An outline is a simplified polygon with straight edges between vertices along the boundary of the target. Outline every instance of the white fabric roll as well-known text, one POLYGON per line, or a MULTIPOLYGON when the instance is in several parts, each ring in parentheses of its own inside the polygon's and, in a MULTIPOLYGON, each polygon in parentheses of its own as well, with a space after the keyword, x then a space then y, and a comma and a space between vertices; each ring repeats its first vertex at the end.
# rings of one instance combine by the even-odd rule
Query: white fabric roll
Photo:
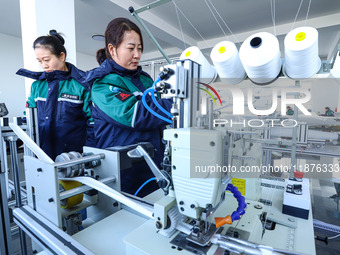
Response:
POLYGON ((46 163, 54 164, 53 163, 55 162, 35 143, 17 124, 11 123, 8 124, 15 133, 24 143, 38 158, 46 163))
POLYGON ((212 82, 216 79, 217 75, 217 73, 215 67, 211 65, 204 55, 203 54, 198 47, 194 46, 192 46, 183 51, 180 57, 180 60, 189 59, 201 65, 201 69, 200 76, 202 80, 202 82, 208 83, 208 84, 212 82))
POLYGON ((93 188, 114 199, 121 203, 122 203, 134 210, 146 216, 151 219, 153 219, 153 210, 148 207, 138 203, 120 193, 108 186, 92 178, 88 177, 74 177, 72 178, 61 178, 61 180, 73 181, 77 181, 88 186, 93 188))
POLYGON ((269 33, 265 32, 261 32, 253 35, 249 37, 245 40, 241 46, 239 54, 241 61, 246 72, 249 77, 253 82, 257 84, 264 85, 269 83, 275 80, 278 76, 281 70, 281 56, 278 39, 273 35, 269 33))
POLYGON ((287 76, 294 79, 304 79, 309 78, 318 72, 321 66, 321 61, 318 55, 318 32, 315 28, 309 27, 299 27, 289 32, 286 36, 284 40, 285 52, 285 65, 284 70, 287 76))
POLYGON ((237 48, 233 42, 227 41, 222 41, 214 46, 211 52, 210 57, 216 69, 218 74, 222 81, 233 85, 237 84, 243 80, 246 76, 245 71, 241 62, 237 48))

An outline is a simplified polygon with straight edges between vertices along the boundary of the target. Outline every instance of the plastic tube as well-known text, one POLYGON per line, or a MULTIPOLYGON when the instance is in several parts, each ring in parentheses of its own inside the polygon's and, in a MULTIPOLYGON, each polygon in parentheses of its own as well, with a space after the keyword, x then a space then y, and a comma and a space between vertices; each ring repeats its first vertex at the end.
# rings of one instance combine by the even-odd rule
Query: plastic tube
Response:
MULTIPOLYGON (((154 103, 158 108, 159 109, 164 113, 171 118, 173 118, 173 116, 160 105, 156 99, 153 92, 152 94, 151 92, 151 97, 154 103)), ((160 81, 161 81, 161 79, 159 76, 153 84, 152 87, 155 89, 156 84, 160 81)))
POLYGON ((156 177, 153 177, 149 179, 142 184, 135 193, 134 196, 138 196, 137 195, 139 192, 145 185, 154 180, 156 180, 156 177))
POLYGON ((241 194, 237 187, 229 183, 227 187, 227 190, 233 193, 234 197, 237 199, 238 203, 238 208, 232 213, 231 217, 232 221, 240 219, 240 216, 244 214, 245 212, 244 208, 245 209, 247 205, 245 202, 245 199, 241 194))
POLYGON ((218 228, 224 225, 225 224, 232 224, 234 220, 239 220, 241 215, 242 215, 245 213, 245 209, 247 206, 246 202, 245 204, 245 199, 240 192, 237 187, 229 183, 227 186, 226 190, 227 190, 233 193, 234 197, 237 199, 238 203, 238 208, 230 215, 225 216, 227 217, 215 217, 216 228, 217 227, 218 228))
POLYGON ((155 87, 155 85, 162 80, 161 79, 159 76, 154 82, 152 86, 154 89, 155 87))
POLYGON ((162 120, 171 124, 172 124, 172 121, 160 115, 151 109, 146 103, 145 96, 146 98, 146 96, 149 92, 154 93, 154 89, 152 88, 150 88, 146 90, 143 94, 142 98, 142 102, 145 108, 152 114, 162 120))
POLYGON ((171 118, 174 117, 170 114, 172 113, 170 113, 163 108, 157 101, 154 95, 154 93, 151 93, 151 97, 154 103, 157 107, 159 109, 164 113, 171 118))

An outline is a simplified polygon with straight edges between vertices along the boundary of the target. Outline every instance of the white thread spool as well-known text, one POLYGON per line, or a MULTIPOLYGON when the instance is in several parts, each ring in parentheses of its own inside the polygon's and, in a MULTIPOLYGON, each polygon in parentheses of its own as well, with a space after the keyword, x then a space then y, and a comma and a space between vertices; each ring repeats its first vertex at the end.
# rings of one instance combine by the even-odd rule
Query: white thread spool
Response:
POLYGON ((202 82, 207 83, 209 84, 215 80, 217 76, 217 73, 215 67, 210 64, 198 47, 194 46, 188 48, 183 51, 180 57, 180 60, 189 59, 201 65, 201 70, 200 75, 202 82))
POLYGON ((269 33, 265 32, 261 32, 253 35, 247 38, 242 44, 239 53, 241 61, 246 72, 249 78, 256 84, 260 85, 264 85, 268 84, 273 81, 277 78, 281 70, 281 56, 278 39, 273 35, 269 33))
POLYGON ((287 75, 291 78, 296 79, 304 79, 309 78, 318 72, 321 66, 321 61, 318 55, 318 32, 315 28, 309 27, 299 27, 289 32, 286 36, 284 40, 285 52, 285 63, 284 70, 287 75))
POLYGON ((237 48, 233 42, 227 41, 222 41, 214 46, 211 52, 210 57, 214 65, 221 80, 226 82, 226 83, 234 85, 240 82, 245 79, 246 75, 245 71, 241 62, 237 48))

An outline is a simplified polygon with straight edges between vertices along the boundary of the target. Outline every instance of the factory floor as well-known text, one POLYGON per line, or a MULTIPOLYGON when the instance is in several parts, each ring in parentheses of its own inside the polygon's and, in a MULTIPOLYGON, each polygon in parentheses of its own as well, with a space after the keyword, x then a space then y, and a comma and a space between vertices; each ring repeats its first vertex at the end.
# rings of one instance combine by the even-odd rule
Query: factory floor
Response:
MULTIPOLYGON (((340 226, 340 204, 336 205, 339 200, 336 196, 336 191, 333 182, 329 179, 312 179, 311 182, 312 206, 313 214, 313 218, 327 223, 335 225, 340 226)), ((340 237, 334 239, 328 240, 328 244, 322 241, 315 241, 317 255, 336 255, 340 254, 340 237)), ((14 237, 13 243, 14 255, 18 255, 22 254, 20 250, 20 245, 19 234, 17 233, 14 237)), ((322 231, 315 229, 315 235, 322 237, 329 237, 337 235, 328 231, 322 231)), ((33 254, 29 237, 26 235, 27 241, 27 254, 29 255, 33 254)))

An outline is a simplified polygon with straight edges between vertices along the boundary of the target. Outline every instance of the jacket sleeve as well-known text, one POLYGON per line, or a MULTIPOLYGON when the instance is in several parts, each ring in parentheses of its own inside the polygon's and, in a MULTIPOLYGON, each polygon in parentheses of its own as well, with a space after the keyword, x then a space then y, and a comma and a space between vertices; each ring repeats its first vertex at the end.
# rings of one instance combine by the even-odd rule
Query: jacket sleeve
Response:
POLYGON ((33 82, 31 86, 30 95, 28 96, 27 103, 27 107, 30 108, 34 108, 38 106, 36 106, 36 102, 35 100, 36 96, 37 82, 33 82))
MULTIPOLYGON (((149 112, 142 103, 142 92, 132 93, 128 91, 124 91, 119 85, 108 84, 98 79, 94 84, 92 90, 92 100, 95 105, 111 119, 113 124, 123 125, 129 128, 142 129, 140 130, 160 128, 170 123, 160 119, 149 112)), ((150 95, 147 95, 146 100, 147 103, 150 108, 165 118, 169 119, 164 113, 160 111, 152 101, 150 95)), ((172 99, 159 99, 158 102, 165 110, 170 111, 172 104, 172 99)))
POLYGON ((94 121, 93 121, 91 108, 92 106, 91 95, 89 91, 88 90, 84 90, 84 95, 83 93, 84 100, 83 98, 84 103, 83 110, 85 113, 87 117, 86 124, 87 133, 86 136, 85 146, 95 147, 96 146, 96 142, 94 132, 94 121))

